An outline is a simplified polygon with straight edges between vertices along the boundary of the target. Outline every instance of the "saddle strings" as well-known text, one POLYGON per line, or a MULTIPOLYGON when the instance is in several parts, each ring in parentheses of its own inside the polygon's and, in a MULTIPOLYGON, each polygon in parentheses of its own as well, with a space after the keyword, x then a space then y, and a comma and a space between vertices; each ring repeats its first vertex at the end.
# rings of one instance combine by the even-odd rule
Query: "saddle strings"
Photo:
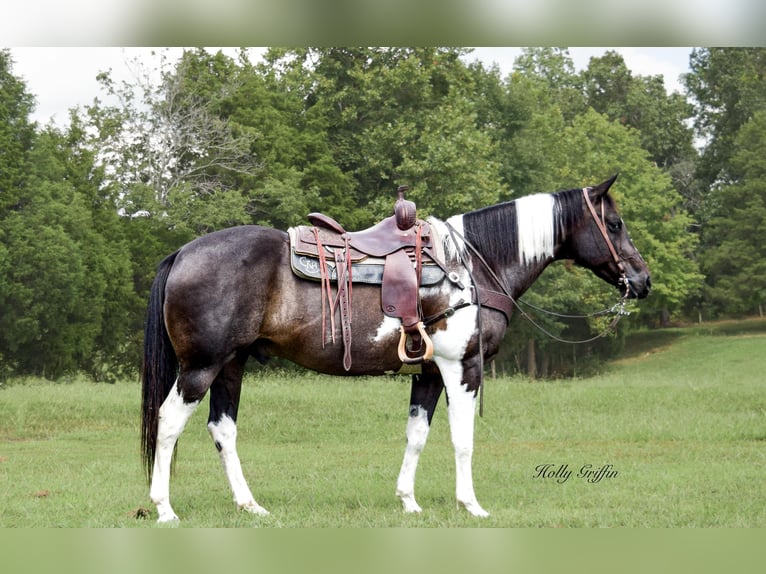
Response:
MULTIPOLYGON (((326 339, 326 306, 329 305, 332 307, 332 301, 330 281, 324 248, 320 238, 319 231, 315 226, 313 230, 317 244, 320 263, 320 274, 321 284, 320 291, 321 295, 320 297, 322 305, 322 348, 325 349, 326 339), (326 287, 326 293, 323 291, 326 287)), ((331 335, 332 343, 335 344, 335 331, 334 306, 331 310, 330 321, 331 319, 331 335)))

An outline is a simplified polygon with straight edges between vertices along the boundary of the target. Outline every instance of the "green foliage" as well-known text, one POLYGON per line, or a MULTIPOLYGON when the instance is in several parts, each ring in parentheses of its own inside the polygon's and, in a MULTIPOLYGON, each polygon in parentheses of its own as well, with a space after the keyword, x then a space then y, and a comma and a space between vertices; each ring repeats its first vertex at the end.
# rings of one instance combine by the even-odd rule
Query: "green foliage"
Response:
POLYGON ((706 289, 696 305, 700 316, 738 316, 748 313, 762 313, 766 281, 763 269, 763 191, 764 111, 766 107, 766 51, 762 48, 701 48, 693 50, 690 62, 691 72, 683 78, 695 106, 695 126, 699 136, 705 138, 705 146, 696 170, 697 182, 694 195, 694 211, 701 233, 700 263, 706 275, 706 289))
MULTIPOLYGON (((66 129, 40 128, 28 120, 35 100, 13 73, 10 51, 0 50, 0 374, 58 375, 80 369, 99 379, 110 379, 139 365, 145 301, 158 261, 194 237, 223 227, 252 223, 284 228, 304 222, 307 212, 324 211, 350 229, 364 228, 390 213, 397 185, 407 184, 421 215, 448 216, 524 195, 598 183, 614 173, 621 174, 613 191, 635 242, 652 270, 654 290, 613 337, 577 350, 553 342, 525 323, 514 323, 505 353, 522 370, 529 349, 537 349, 542 373, 571 374, 616 353, 630 329, 685 319, 687 313, 741 314, 762 310, 764 276, 761 253, 763 125, 763 49, 695 49, 686 82, 695 108, 680 94, 667 95, 661 78, 633 75, 619 54, 608 52, 577 73, 566 48, 526 48, 507 79, 477 63, 464 64, 465 49, 436 47, 354 48, 271 48, 260 63, 199 49, 187 50, 176 62, 160 51, 153 69, 134 61, 135 79, 117 84, 107 71, 98 76, 110 104, 97 99, 83 110, 73 110, 66 129), (707 138, 702 162, 698 164, 688 123, 693 110, 698 134, 707 138), (699 265, 707 276, 704 292, 699 265)), ((563 263, 548 270, 527 295, 528 301, 557 312, 579 314, 603 308, 616 300, 613 288, 563 263)), ((576 321, 539 317, 548 331, 568 339, 585 339, 603 330, 603 320, 576 321)))
POLYGON ((14 358, 14 368, 19 372, 57 377, 68 371, 85 370, 97 377, 106 364, 117 361, 123 351, 121 337, 127 336, 129 321, 127 304, 134 298, 124 244, 116 235, 118 221, 117 214, 108 205, 106 211, 88 195, 89 182, 77 179, 78 163, 60 134, 49 130, 39 135, 34 149, 29 152, 30 169, 22 208, 5 214, 3 226, 8 253, 8 265, 4 282, 6 289, 2 300, 3 314, 0 340, 6 356, 14 358))
POLYGON ((766 111, 757 112, 740 130, 737 135, 730 169, 735 180, 732 184, 723 186, 718 190, 715 206, 704 234, 706 240, 701 259, 707 277, 706 296, 711 301, 714 312, 738 316, 755 313, 763 314, 763 307, 766 302, 766 230, 763 225, 766 220, 766 111))
MULTIPOLYGON (((17 183, 6 188, 13 196, 3 193, 4 202, 0 211, 0 286, 0 358, 4 363, 2 371, 58 377, 67 372, 81 370, 100 380, 114 375, 125 362, 126 342, 131 326, 130 315, 136 310, 126 246, 120 235, 119 218, 103 184, 103 172, 94 166, 95 153, 84 145, 82 123, 74 116, 66 134, 50 128, 38 133, 31 132, 25 116, 11 119, 6 115, 0 123, 15 146, 5 157, 17 161, 21 169, 12 177, 17 183)), ((22 104, 29 99, 21 95, 17 101, 22 104)), ((28 105, 21 113, 29 114, 28 105)))
POLYGON ((598 174, 619 172, 620 176, 611 191, 626 222, 633 241, 647 262, 651 272, 653 288, 651 298, 641 304, 642 313, 659 312, 665 309, 680 309, 684 301, 698 292, 701 278, 695 263, 689 256, 694 252, 696 237, 687 232, 691 221, 682 206, 682 199, 673 187, 669 176, 647 159, 646 152, 638 143, 638 133, 591 111, 577 118, 560 143, 567 160, 560 176, 561 181, 571 181, 574 187, 578 181, 598 181, 598 174))
POLYGON ((766 107, 766 48, 701 48, 693 50, 690 60, 691 72, 684 77, 684 81, 695 107, 694 121, 698 134, 707 140, 701 160, 698 164, 698 175, 705 186, 711 186, 717 181, 727 181, 730 171, 730 159, 734 150, 733 143, 738 131, 754 113, 766 107))
POLYGON ((13 209, 18 208, 21 200, 18 194, 23 186, 26 168, 26 153, 31 147, 34 136, 35 126, 29 120, 29 116, 34 106, 33 96, 27 92, 25 84, 12 74, 12 61, 10 52, 3 48, 0 52, 0 210, 13 209))
MULTIPOLYGON (((685 302, 699 293, 702 277, 692 256, 698 238, 688 232, 691 220, 683 207, 683 199, 674 188, 670 176, 647 157, 648 153, 641 145, 639 132, 590 109, 567 124, 562 116, 549 110, 550 100, 542 99, 542 111, 532 111, 529 124, 512 142, 523 174, 535 191, 547 190, 543 186, 555 180, 558 189, 579 187, 599 183, 609 174, 620 173, 619 177, 611 192, 627 224, 633 241, 646 260, 652 275, 652 296, 631 310, 633 315, 620 323, 621 330, 644 324, 656 325, 681 316, 685 302)), ((511 328, 510 340, 501 356, 505 368, 514 373, 520 365, 522 372, 535 372, 530 367, 531 355, 526 354, 530 339, 535 340, 539 353, 539 370, 544 376, 565 375, 586 371, 621 348, 621 333, 575 349, 568 344, 555 343, 548 335, 518 320, 511 328)), ((617 300, 613 289, 591 275, 558 263, 547 270, 524 297, 529 302, 548 310, 567 314, 583 314, 609 307, 617 300)), ((548 332, 568 340, 586 340, 604 331, 604 320, 586 322, 555 319, 532 313, 548 332)), ((529 88, 530 82, 517 80, 521 84, 529 88)))
POLYGON ((667 95, 662 76, 644 77, 634 77, 619 53, 609 51, 599 58, 592 58, 587 69, 583 72, 584 88, 589 105, 596 111, 615 121, 638 130, 641 147, 647 151, 651 160, 659 166, 666 167, 695 157, 692 141, 692 129, 685 124, 692 115, 692 109, 683 96, 678 94, 667 95))

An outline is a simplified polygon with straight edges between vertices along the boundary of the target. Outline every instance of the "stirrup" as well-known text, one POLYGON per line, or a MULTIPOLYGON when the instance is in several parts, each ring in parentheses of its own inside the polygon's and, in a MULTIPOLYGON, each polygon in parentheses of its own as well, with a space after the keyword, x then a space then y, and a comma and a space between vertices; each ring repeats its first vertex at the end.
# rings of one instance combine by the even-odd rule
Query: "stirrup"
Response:
POLYGON ((405 364, 418 364, 424 361, 429 361, 433 355, 433 344, 430 338, 425 331, 425 328, 421 320, 417 325, 418 332, 422 338, 426 348, 424 353, 420 356, 415 357, 411 357, 407 354, 406 347, 407 334, 402 325, 400 328, 401 335, 398 348, 398 355, 401 362, 405 364))

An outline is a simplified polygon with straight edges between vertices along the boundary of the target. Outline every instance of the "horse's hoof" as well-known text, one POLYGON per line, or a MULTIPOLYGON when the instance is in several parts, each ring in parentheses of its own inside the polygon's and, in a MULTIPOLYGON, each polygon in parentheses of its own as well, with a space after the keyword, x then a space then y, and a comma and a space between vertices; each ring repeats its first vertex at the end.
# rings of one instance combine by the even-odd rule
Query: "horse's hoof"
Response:
POLYGON ((475 501, 466 503, 461 501, 460 504, 462 504, 467 511, 473 516, 481 518, 485 518, 489 516, 489 513, 480 506, 478 502, 475 501))
POLYGON ((178 517, 175 513, 172 512, 168 513, 160 514, 157 520, 157 524, 177 525, 180 521, 178 517))
POLYGON ((421 513, 422 509, 417 503, 413 497, 402 497, 401 501, 403 505, 403 508, 406 513, 421 513))
POLYGON ((259 505, 255 501, 251 501, 244 504, 238 506, 239 510, 243 510, 256 515, 265 516, 270 515, 269 511, 259 505))

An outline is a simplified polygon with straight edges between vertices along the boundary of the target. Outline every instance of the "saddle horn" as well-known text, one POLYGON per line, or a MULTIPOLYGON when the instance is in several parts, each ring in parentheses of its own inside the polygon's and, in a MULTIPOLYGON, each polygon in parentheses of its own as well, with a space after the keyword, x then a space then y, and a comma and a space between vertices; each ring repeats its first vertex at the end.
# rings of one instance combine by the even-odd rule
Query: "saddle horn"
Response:
POLYGON ((394 208, 394 213, 397 226, 400 230, 405 231, 415 225, 417 219, 416 214, 416 207, 415 203, 404 198, 404 193, 409 190, 409 186, 404 185, 397 188, 397 199, 394 208))

